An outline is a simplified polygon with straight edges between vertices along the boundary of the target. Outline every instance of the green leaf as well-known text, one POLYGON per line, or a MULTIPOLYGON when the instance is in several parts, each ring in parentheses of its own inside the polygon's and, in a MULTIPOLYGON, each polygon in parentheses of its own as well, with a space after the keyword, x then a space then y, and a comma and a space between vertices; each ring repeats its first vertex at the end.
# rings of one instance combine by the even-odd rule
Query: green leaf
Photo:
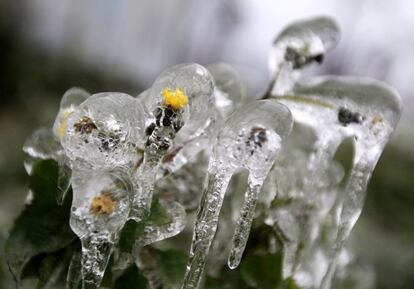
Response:
POLYGON ((267 289, 278 289, 281 284, 282 279, 281 272, 281 267, 282 257, 280 253, 274 254, 269 254, 261 256, 255 255, 251 255, 246 257, 243 261, 240 266, 241 273, 241 277, 245 280, 247 284, 254 284, 256 288, 267 289))
POLYGON ((70 228, 69 221, 71 202, 71 197, 66 198, 64 203, 60 206, 56 203, 57 189, 58 168, 56 162, 48 160, 38 162, 34 166, 32 175, 30 178, 30 186, 33 193, 33 200, 31 204, 27 205, 15 222, 5 246, 6 259, 12 272, 17 280, 19 281, 22 270, 29 260, 33 257, 43 253, 49 253, 57 251, 69 245, 76 237, 70 228))
POLYGON ((180 251, 171 249, 163 251, 151 247, 150 251, 154 258, 156 262, 163 284, 173 285, 177 284, 178 286, 182 282, 186 268, 186 264, 188 258, 186 254, 180 251))
POLYGON ((283 282, 286 284, 286 289, 300 289, 293 278, 292 277, 290 277, 288 278, 283 282))
POLYGON ((146 289, 147 287, 147 282, 144 276, 143 276, 135 265, 133 265, 124 271, 124 272, 115 282, 114 289, 146 289))

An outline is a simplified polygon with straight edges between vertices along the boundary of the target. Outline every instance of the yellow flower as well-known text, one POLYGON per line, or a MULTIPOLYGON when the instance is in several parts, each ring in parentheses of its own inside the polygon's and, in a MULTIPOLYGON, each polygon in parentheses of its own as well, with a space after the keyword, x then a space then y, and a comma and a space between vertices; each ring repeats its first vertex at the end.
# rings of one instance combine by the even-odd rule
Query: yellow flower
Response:
POLYGON ((115 208, 116 202, 112 197, 112 196, 108 194, 104 194, 106 195, 95 196, 92 200, 90 208, 91 213, 96 216, 105 215, 110 215, 114 212, 115 208))
POLYGON ((183 109, 187 104, 188 102, 188 98, 185 94, 183 90, 181 88, 177 88, 173 90, 171 89, 167 88, 163 89, 162 93, 164 104, 170 107, 175 110, 183 109))

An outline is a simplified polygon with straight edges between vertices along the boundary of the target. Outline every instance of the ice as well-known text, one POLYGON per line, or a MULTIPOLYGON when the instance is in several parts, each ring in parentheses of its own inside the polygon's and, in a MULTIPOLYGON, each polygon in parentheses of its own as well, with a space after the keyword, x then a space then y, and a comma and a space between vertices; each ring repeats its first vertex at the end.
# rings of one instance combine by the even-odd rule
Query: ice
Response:
POLYGON ((135 243, 135 250, 139 250, 141 248, 145 246, 174 236, 181 232, 184 228, 186 224, 186 214, 184 209, 179 203, 175 202, 168 202, 160 199, 161 206, 164 207, 171 220, 168 224, 158 226, 154 225, 146 226, 143 233, 135 243))
POLYGON ((214 81, 208 70, 199 64, 189 63, 171 67, 162 73, 157 79, 151 89, 152 96, 156 97, 161 93, 164 88, 182 88, 188 97, 188 105, 184 111, 183 116, 183 127, 176 133, 173 145, 168 151, 163 161, 163 167, 171 171, 175 171, 190 160, 203 149, 208 148, 208 138, 209 130, 214 124, 216 117, 216 111, 214 105, 215 100, 214 93, 214 81))
POLYGON ((81 250, 80 248, 76 248, 76 249, 73 253, 69 266, 68 271, 66 282, 66 289, 78 289, 80 284, 82 280, 82 262, 81 258, 82 258, 81 250))
POLYGON ((203 132, 210 122, 212 117, 207 109, 212 101, 213 93, 213 81, 208 71, 203 67, 197 64, 182 64, 168 69, 161 74, 147 93, 139 98, 145 104, 146 112, 152 116, 152 121, 147 123, 146 131, 147 137, 145 147, 143 163, 134 175, 137 191, 134 195, 131 217, 138 222, 147 216, 150 209, 155 182, 161 163, 167 163, 174 160, 177 154, 181 154, 177 159, 186 159, 183 155, 184 147, 191 141, 191 150, 185 153, 194 156, 200 149, 196 144, 196 140, 203 132), (176 146, 172 145, 176 142, 176 146))
POLYGON ((90 95, 88 92, 80 88, 75 87, 66 91, 62 98, 60 103, 60 107, 53 126, 53 132, 58 140, 62 140, 66 132, 67 126, 67 122, 68 118, 82 102, 84 102, 90 95))
POLYGON ((235 110, 241 107, 244 101, 244 88, 242 82, 238 73, 233 67, 225 63, 217 63, 215 64, 210 64, 207 68, 214 80, 215 86, 214 94, 215 100, 215 106, 223 118, 227 119, 230 114, 235 110))
MULTIPOLYGON (((62 148, 59 143, 54 137, 52 131, 48 128, 42 128, 35 131, 25 142, 23 147, 23 151, 29 156, 34 159, 57 159, 62 156, 63 152, 62 153, 62 148)), ((28 171, 29 175, 31 173, 28 171)))
MULTIPOLYGON (((210 246, 217 228, 218 218, 226 190, 232 175, 237 169, 244 168, 249 171, 249 181, 256 186, 261 186, 274 161, 281 146, 281 140, 289 134, 292 123, 290 112, 284 106, 272 101, 256 101, 248 104, 241 110, 230 118, 221 130, 208 167, 208 177, 197 215, 186 273, 182 288, 197 288, 203 271, 210 246)), ((241 215, 237 225, 243 227, 243 230, 250 230, 251 219, 252 215, 250 211, 254 210, 255 196, 251 197, 249 190, 242 211, 247 212, 247 216, 241 215)), ((245 236, 235 235, 237 254, 241 254, 245 244, 245 236)))
POLYGON ((58 180, 58 189, 57 202, 61 204, 70 186, 71 169, 69 168, 67 159, 59 142, 56 138, 51 129, 47 128, 42 128, 35 131, 26 141, 23 147, 23 151, 27 154, 24 164, 26 171, 29 175, 31 174, 33 165, 36 161, 44 159, 54 159, 58 164, 59 169, 58 180))
POLYGON ((270 62, 269 62, 272 80, 271 89, 271 94, 276 95, 280 95, 284 94, 290 90, 301 75, 301 70, 310 64, 322 62, 326 53, 330 50, 335 47, 339 40, 340 34, 338 26, 332 19, 324 17, 320 17, 294 23, 283 30, 278 36, 274 42, 270 57, 270 62))
MULTIPOLYGON (((316 137, 314 147, 306 166, 308 170, 302 181, 308 186, 304 188, 304 193, 314 195, 321 201, 327 196, 324 192, 330 181, 328 173, 335 153, 339 145, 346 139, 353 139, 355 151, 351 172, 344 189, 332 188, 338 195, 329 214, 333 214, 333 223, 338 224, 330 229, 334 232, 334 240, 331 246, 332 253, 328 253, 328 268, 321 288, 329 288, 334 271, 337 258, 342 248, 362 210, 367 185, 373 170, 399 118, 401 109, 398 94, 384 84, 370 79, 360 78, 326 76, 311 79, 305 82, 299 83, 287 94, 275 97, 281 102, 287 105, 292 112, 295 121, 310 127, 314 130, 316 137), (319 191, 323 194, 314 194, 319 191)), ((284 276, 291 276, 300 262, 292 257, 298 249, 291 249, 287 245, 285 256, 284 276)), ((298 244, 297 239, 304 239, 297 235, 307 231, 302 227, 297 227, 297 233, 291 236, 290 244, 298 244)), ((289 228, 281 228, 282 231, 292 232, 296 221, 287 219, 285 224, 289 224, 289 228)), ((328 210, 331 205, 331 200, 324 205, 325 209, 319 208, 320 213, 328 210)), ((311 216, 306 216, 310 223, 318 224, 318 219, 313 220, 311 216)), ((283 223, 283 214, 278 214, 278 224, 283 223)), ((291 216, 287 212, 284 216, 291 216)))
POLYGON ((114 245, 117 241, 119 232, 122 228, 126 221, 130 210, 130 197, 132 186, 131 182, 127 175, 121 170, 105 171, 84 171, 74 170, 72 179, 73 199, 70 221, 70 226, 80 239, 82 244, 82 266, 83 288, 99 288, 100 283, 102 278, 114 245))
POLYGON ((131 96, 121 93, 100 93, 91 96, 81 104, 68 116, 67 121, 66 129, 62 138, 61 142, 67 156, 70 159, 72 166, 83 168, 96 169, 101 169, 119 167, 134 167, 140 158, 138 148, 143 145, 144 139, 144 112, 139 102, 131 96))

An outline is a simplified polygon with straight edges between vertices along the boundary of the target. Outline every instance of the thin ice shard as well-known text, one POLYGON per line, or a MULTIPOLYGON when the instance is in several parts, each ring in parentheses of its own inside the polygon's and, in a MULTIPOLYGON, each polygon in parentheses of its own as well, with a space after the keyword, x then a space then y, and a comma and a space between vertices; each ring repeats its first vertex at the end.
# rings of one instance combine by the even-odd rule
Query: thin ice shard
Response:
POLYGON ((73 231, 78 235, 81 240, 82 246, 82 268, 83 288, 99 288, 106 267, 114 245, 118 238, 118 234, 125 223, 129 214, 130 206, 129 195, 131 194, 132 186, 129 179, 123 171, 80 171, 74 170, 72 186, 74 195, 71 212, 70 225, 73 231))
MULTIPOLYGON (((232 116, 224 126, 218 138, 218 142, 213 151, 208 170, 208 180, 204 189, 197 216, 186 274, 182 288, 197 288, 199 284, 211 243, 217 228, 218 218, 226 190, 232 175, 237 169, 242 168, 249 170, 249 177, 253 184, 259 184, 263 181, 270 169, 281 145, 281 139, 289 134, 292 122, 290 112, 283 106, 273 101, 257 101, 249 104, 242 110, 232 116)), ((248 211, 254 210, 254 200, 247 198, 245 206, 248 211)), ((251 223, 251 219, 247 220, 242 215, 238 224, 251 223)), ((237 252, 242 252, 244 245, 239 247, 237 252)), ((243 227, 249 230, 250 225, 243 227)), ((239 235, 234 238, 239 239, 239 235)), ((249 214, 249 218, 253 215, 249 214)))

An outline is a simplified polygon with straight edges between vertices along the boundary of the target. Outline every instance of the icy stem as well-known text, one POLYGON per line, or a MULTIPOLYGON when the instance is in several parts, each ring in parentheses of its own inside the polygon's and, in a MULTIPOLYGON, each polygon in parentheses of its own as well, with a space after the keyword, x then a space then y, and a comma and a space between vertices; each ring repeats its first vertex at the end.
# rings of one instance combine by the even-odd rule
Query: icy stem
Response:
POLYGON ((146 131, 147 139, 145 144, 144 161, 135 174, 136 192, 133 199, 133 205, 130 217, 138 222, 148 215, 151 204, 155 181, 162 160, 163 164, 173 162, 176 169, 188 161, 183 153, 193 157, 203 148, 196 145, 196 139, 201 135, 210 122, 211 115, 208 108, 213 96, 213 81, 208 71, 203 67, 197 64, 182 64, 168 69, 161 74, 148 92, 140 97, 144 104, 151 121, 147 123, 146 131), (185 147, 190 141, 192 145, 190 151, 186 151, 185 147), (177 147, 172 145, 177 142, 177 147))
POLYGON ((314 63, 322 63, 325 54, 335 46, 339 40, 340 35, 338 26, 331 18, 320 17, 294 23, 283 30, 278 36, 274 42, 270 58, 269 64, 272 77, 271 94, 276 94, 280 95, 290 91, 296 81, 300 77, 301 71, 304 67, 314 63))
MULTIPOLYGON (((227 121, 219 135, 208 169, 208 176, 197 215, 187 269, 182 288, 197 288, 199 284, 209 250, 217 228, 218 218, 226 190, 232 175, 237 169, 244 168, 248 170, 251 184, 260 186, 270 169, 281 146, 281 139, 289 134, 292 123, 290 112, 283 106, 273 101, 258 101, 250 103, 242 110, 235 114, 227 121)), ((235 229, 239 233, 245 229, 249 231, 255 205, 256 197, 260 187, 256 187, 253 194, 249 190, 243 208, 243 212, 238 223, 243 229, 235 229)), ((244 249, 245 243, 237 241, 246 238, 237 235, 233 238, 236 242, 234 251, 238 251, 235 259, 239 259, 244 249)))

